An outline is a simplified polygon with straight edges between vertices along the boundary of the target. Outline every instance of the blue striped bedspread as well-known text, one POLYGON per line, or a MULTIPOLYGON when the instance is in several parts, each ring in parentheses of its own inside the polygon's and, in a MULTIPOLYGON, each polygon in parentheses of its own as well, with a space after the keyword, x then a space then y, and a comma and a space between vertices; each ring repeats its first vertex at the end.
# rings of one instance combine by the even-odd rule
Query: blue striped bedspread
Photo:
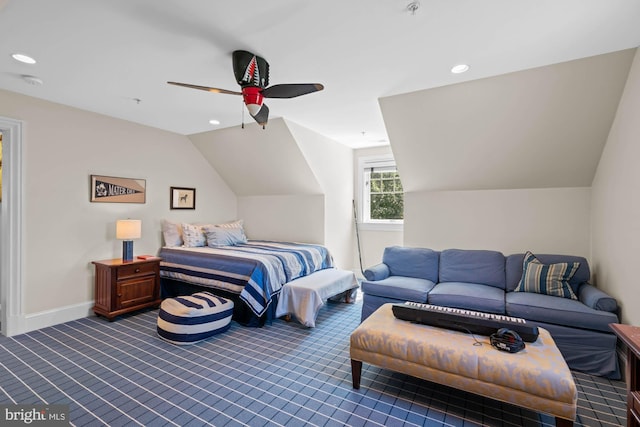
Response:
POLYGON ((251 240, 247 243, 234 246, 185 248, 181 247, 165 247, 161 249, 159 255, 162 259, 160 266, 161 277, 195 284, 216 289, 220 289, 238 294, 258 317, 263 315, 284 284, 297 278, 311 274, 316 271, 333 267, 333 261, 329 252, 324 246, 312 244, 251 240))

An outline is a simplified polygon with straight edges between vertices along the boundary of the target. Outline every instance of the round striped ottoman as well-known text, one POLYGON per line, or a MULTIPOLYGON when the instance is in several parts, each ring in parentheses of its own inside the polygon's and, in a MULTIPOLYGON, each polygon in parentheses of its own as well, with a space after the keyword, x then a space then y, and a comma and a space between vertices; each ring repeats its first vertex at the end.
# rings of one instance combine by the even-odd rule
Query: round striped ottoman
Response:
POLYGON ((172 298, 168 298, 162 301, 157 321, 157 334, 163 339, 174 344, 181 345, 192 344, 225 331, 229 329, 234 307, 234 302, 207 292, 199 292, 189 296, 183 296, 172 298))

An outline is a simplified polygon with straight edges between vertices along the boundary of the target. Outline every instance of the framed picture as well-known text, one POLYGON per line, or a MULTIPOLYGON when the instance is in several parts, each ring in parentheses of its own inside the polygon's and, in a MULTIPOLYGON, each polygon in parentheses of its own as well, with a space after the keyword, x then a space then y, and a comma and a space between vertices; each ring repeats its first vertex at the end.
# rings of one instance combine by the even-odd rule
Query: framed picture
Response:
POLYGON ((126 178, 96 175, 90 175, 90 202, 118 203, 145 203, 146 199, 146 180, 142 179, 126 178))
POLYGON ((195 205, 196 189, 194 188, 170 187, 170 209, 195 209, 195 205))

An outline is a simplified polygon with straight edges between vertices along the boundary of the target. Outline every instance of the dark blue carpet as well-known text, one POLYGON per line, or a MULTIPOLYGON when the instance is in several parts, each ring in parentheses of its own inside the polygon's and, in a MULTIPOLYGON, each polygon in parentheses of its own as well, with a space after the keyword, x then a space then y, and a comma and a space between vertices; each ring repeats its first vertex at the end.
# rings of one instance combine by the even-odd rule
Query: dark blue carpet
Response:
MULTIPOLYGON (((91 317, 9 338, 0 337, 0 404, 69 404, 71 425, 123 425, 312 426, 555 426, 551 417, 364 364, 361 390, 352 390, 349 354, 349 335, 359 323, 360 302, 353 304, 328 304, 322 308, 314 329, 278 320, 262 328, 245 328, 233 322, 230 331, 192 346, 181 347, 162 342, 155 333, 157 311, 147 311, 119 318, 111 324, 102 318, 91 317)), ((574 373, 579 392, 578 426, 618 426, 626 424, 625 383, 574 373)))

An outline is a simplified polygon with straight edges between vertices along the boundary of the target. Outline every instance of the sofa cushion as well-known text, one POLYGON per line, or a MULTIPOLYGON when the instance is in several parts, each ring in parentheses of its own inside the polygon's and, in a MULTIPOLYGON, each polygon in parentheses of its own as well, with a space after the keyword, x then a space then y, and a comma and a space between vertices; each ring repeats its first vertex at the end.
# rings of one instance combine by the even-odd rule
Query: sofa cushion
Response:
POLYGON ((395 299, 402 301, 410 301, 424 303, 427 301, 427 295, 435 285, 434 282, 425 279, 399 276, 391 276, 387 278, 379 281, 363 281, 361 285, 362 292, 366 294, 395 299))
MULTIPOLYGON (((579 262, 580 266, 569 281, 569 284, 576 295, 581 284, 590 280, 590 271, 588 262, 584 257, 565 255, 541 254, 536 254, 536 258, 542 263, 547 264, 579 262)), ((513 291, 518 285, 522 277, 523 271, 524 253, 509 255, 506 259, 506 291, 513 291)))
POLYGON ((595 330, 610 333, 609 323, 618 323, 618 317, 612 313, 593 309, 576 300, 534 293, 510 292, 506 294, 506 315, 523 318, 529 320, 590 330, 595 330))
POLYGON ((568 282, 573 276, 579 267, 579 262, 564 263, 544 264, 539 261, 531 252, 526 252, 523 263, 523 275, 514 292, 529 292, 554 296, 577 300, 578 299, 568 282))
POLYGON ((440 269, 439 282, 461 282, 482 284, 491 286, 505 290, 505 258, 503 254, 497 251, 483 250, 471 250, 449 249, 441 252, 440 257, 440 269))
POLYGON ((590 284, 584 283, 579 290, 578 299, 584 304, 594 309, 612 312, 612 313, 616 313, 618 309, 617 300, 590 284))
POLYGON ((368 268, 363 272, 365 279, 371 281, 380 280, 384 279, 388 277, 390 272, 388 267, 385 263, 381 263, 368 268))
POLYGON ((505 314, 505 295, 504 291, 495 287, 480 284, 456 282, 447 282, 445 283, 439 283, 429 292, 428 299, 428 303, 434 305, 465 309, 483 312, 505 314))
POLYGON ((389 267, 389 274, 392 276, 401 276, 419 278, 428 280, 432 282, 437 282, 438 276, 439 253, 430 249, 420 248, 415 248, 395 246, 385 248, 382 261, 385 264, 389 267))

